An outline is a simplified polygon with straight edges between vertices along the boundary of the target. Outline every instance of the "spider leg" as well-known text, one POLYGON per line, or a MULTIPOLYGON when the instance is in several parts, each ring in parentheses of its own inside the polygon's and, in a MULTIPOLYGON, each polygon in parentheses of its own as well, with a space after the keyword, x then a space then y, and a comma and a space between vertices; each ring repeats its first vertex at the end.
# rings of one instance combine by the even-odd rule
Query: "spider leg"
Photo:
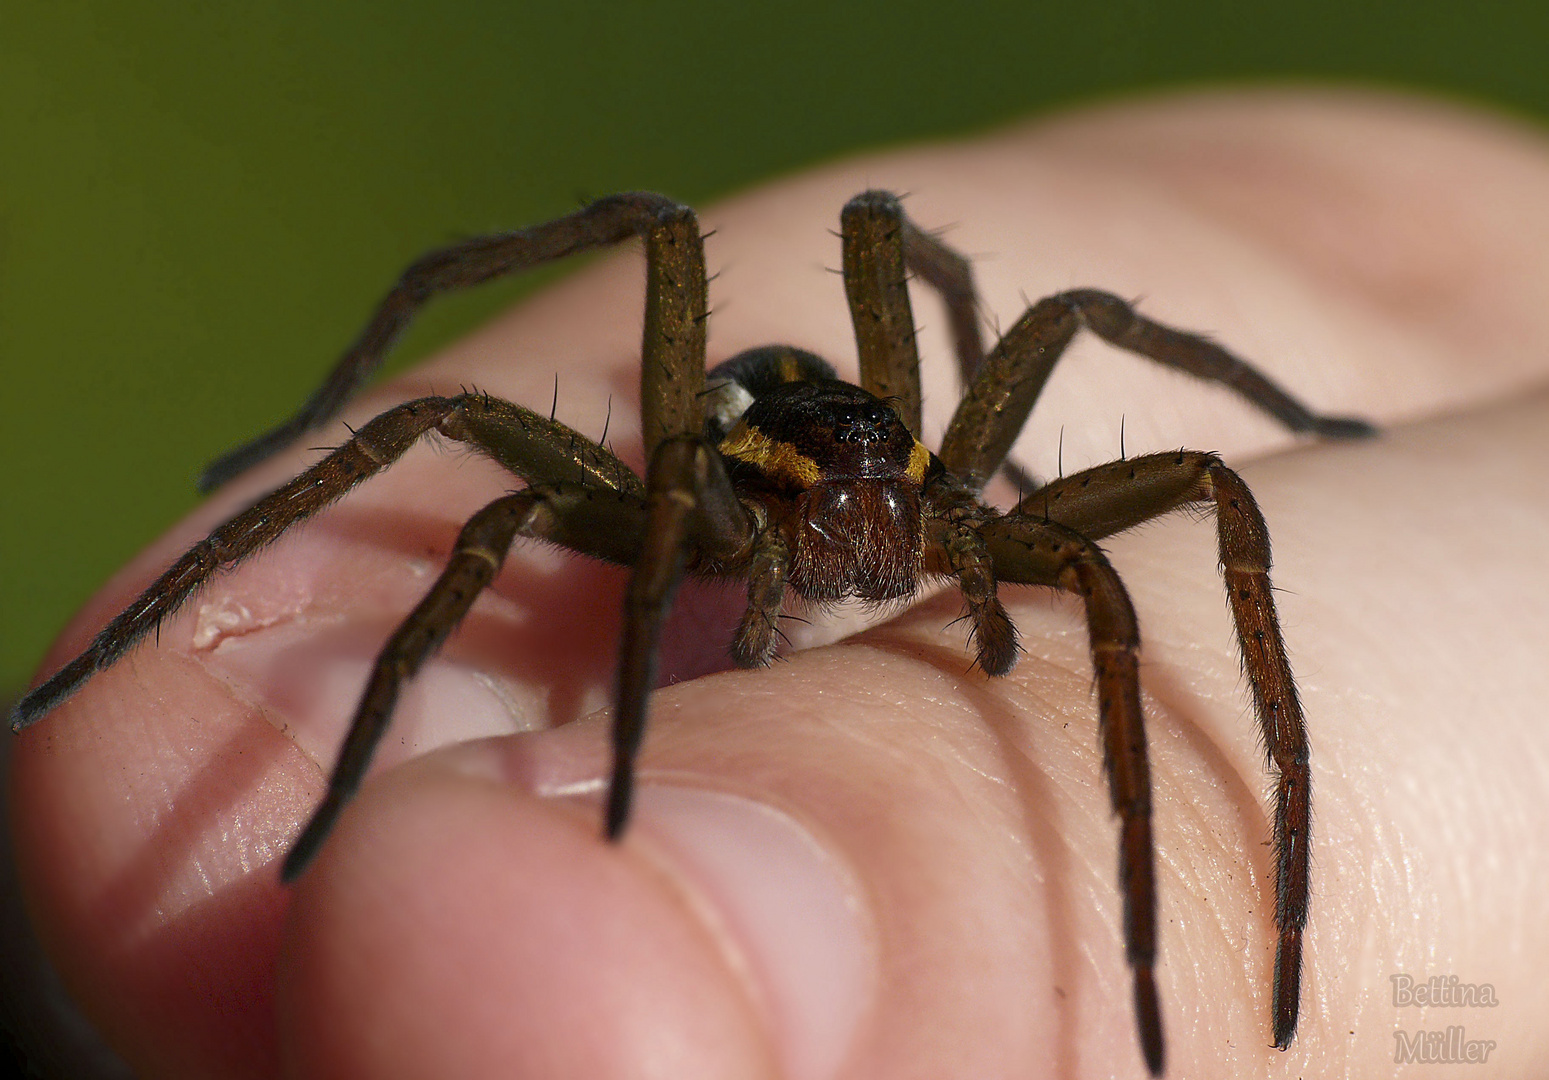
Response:
POLYGON ((1110 293, 1083 288, 1048 297, 1032 305, 995 346, 970 385, 945 434, 939 456, 947 468, 981 488, 1005 458, 1062 353, 1083 325, 1110 343, 1171 367, 1228 387, 1290 429, 1331 438, 1367 437, 1376 431, 1370 424, 1355 418, 1324 417, 1313 412, 1256 369, 1203 336, 1168 328, 1139 315, 1130 304, 1110 293))
POLYGON ((917 365, 912 314, 905 288, 905 268, 937 292, 946 308, 961 378, 966 387, 984 361, 985 350, 979 315, 979 301, 969 260, 933 235, 921 229, 904 214, 897 196, 881 191, 869 191, 851 200, 842 213, 845 278, 862 358, 862 385, 885 398, 894 392, 876 388, 897 381, 889 369, 917 365), (875 371, 876 386, 867 380, 875 371))
POLYGON ((603 829, 608 840, 618 840, 627 824, 633 793, 635 760, 643 737, 648 695, 654 686, 660 630, 692 550, 707 567, 745 559, 757 527, 737 497, 720 458, 705 438, 707 405, 705 401, 707 286, 703 241, 695 214, 686 207, 671 204, 658 207, 647 235, 647 299, 642 351, 642 429, 647 462, 645 535, 626 593, 613 726, 614 762, 603 829))
MULTIPOLYGON (((961 387, 970 386, 985 360, 985 348, 981 329, 980 306, 969 260, 934 236, 922 230, 911 221, 906 220, 904 238, 906 262, 910 271, 936 291, 945 306, 955 350, 961 387)), ((1018 491, 1029 491, 1041 485, 1015 461, 1006 458, 1001 465, 1000 472, 1018 491)))
MULTIPOLYGON (((841 212, 844 278, 860 359, 860 385, 894 404, 906 426, 918 435, 922 424, 922 393, 915 325, 907 289, 907 271, 916 274, 939 294, 946 307, 962 384, 968 387, 984 363, 985 353, 971 264, 959 253, 915 225, 904 215, 898 198, 888 192, 868 191, 852 199, 841 212)), ((1036 486, 1029 475, 1014 463, 1002 463, 1009 479, 1022 490, 1036 486)))
POLYGON ((921 428, 922 394, 914 323, 907 287, 905 235, 910 230, 897 197, 885 191, 867 191, 848 201, 841 214, 843 277, 859 353, 860 386, 893 405, 906 427, 917 436, 921 428))
POLYGON ((988 546, 972 523, 933 518, 927 521, 929 547, 945 553, 948 567, 955 577, 968 606, 977 663, 989 676, 1005 675, 1014 664, 1018 650, 1015 628, 998 597, 994 564, 988 546))
POLYGON ((906 219, 904 225, 905 258, 908 269, 937 292, 946 308, 960 376, 963 386, 969 385, 985 359, 985 349, 981 327, 979 300, 969 260, 933 235, 906 219))
POLYGON ((481 395, 427 397, 401 404, 368 421, 353 437, 305 471, 215 528, 206 538, 196 543, 95 637, 86 650, 16 704, 10 724, 15 731, 31 725, 72 694, 95 673, 111 665, 154 630, 220 570, 235 565, 395 461, 429 430, 463 441, 526 478, 584 485, 599 491, 644 494, 640 481, 620 460, 565 425, 517 405, 481 395))
POLYGON ((778 620, 784 600, 785 584, 791 556, 787 542, 778 529, 766 529, 758 534, 754 540, 747 572, 749 580, 749 604, 734 635, 731 650, 734 661, 740 666, 749 668, 767 666, 773 659, 778 643, 778 620))
POLYGON ((310 864, 364 779, 372 757, 391 720, 401 688, 440 647, 467 614, 479 594, 495 579, 517 535, 552 541, 593 556, 617 562, 633 562, 644 534, 645 508, 641 494, 600 491, 582 484, 527 489, 498 499, 477 512, 462 529, 445 569, 419 604, 388 640, 377 658, 333 770, 325 797, 287 853, 281 872, 282 881, 294 881, 310 864))
POLYGON ((362 426, 353 437, 303 473, 217 527, 183 555, 95 637, 86 650, 17 703, 12 720, 13 731, 25 728, 75 692, 91 675, 109 666, 158 626, 219 569, 232 565, 276 538, 286 529, 321 509, 401 455, 456 406, 450 398, 424 398, 399 405, 362 426))
MULTIPOLYGON (((1216 510, 1220 564, 1266 753, 1275 777, 1274 847, 1277 944, 1272 995, 1274 1045, 1285 1049, 1294 1037, 1299 1011, 1303 932, 1307 918, 1310 882, 1310 764, 1306 725, 1280 627, 1269 576, 1271 561, 1270 538, 1262 514, 1245 483, 1213 453, 1177 451, 1106 464, 1056 481, 1026 497, 1013 513, 1060 524, 1097 540, 1182 507, 1204 504, 1216 510)), ((991 539, 998 569, 1002 549, 991 539)))
MULTIPOLYGON (((643 234, 647 237, 648 281, 645 342, 648 353, 653 348, 692 347, 695 331, 703 341, 704 279, 702 246, 693 213, 659 194, 627 193, 600 199, 569 215, 516 232, 477 237, 431 253, 413 263, 379 305, 364 329, 309 400, 288 421, 212 462, 199 479, 200 491, 210 491, 279 451, 304 433, 331 419, 378 366, 419 309, 435 295, 471 286, 643 234), (670 309, 681 301, 693 307, 692 252, 684 253, 684 246, 698 250, 698 305, 685 328, 681 313, 670 309), (663 287, 668 277, 675 277, 672 288, 663 287), (693 230, 691 239, 683 225, 685 220, 693 230)), ((679 392, 657 388, 653 396, 660 404, 680 401, 679 392)))
POLYGON ((644 733, 648 697, 655 684, 660 631, 692 550, 708 563, 723 565, 744 561, 754 540, 756 523, 737 497, 719 455, 702 438, 682 436, 663 442, 652 459, 647 481, 646 524, 641 548, 626 594, 613 730, 613 769, 607 801, 605 833, 609 840, 619 840, 628 821, 634 790, 635 763, 644 733))
POLYGON ((1099 727, 1112 810, 1120 818, 1119 879, 1124 901, 1124 931, 1128 961, 1133 971, 1135 1008, 1142 1051, 1152 1075, 1161 1075, 1165 1053, 1154 971, 1157 949, 1157 910, 1149 767, 1138 680, 1139 627, 1125 586, 1095 543, 1062 524, 1013 514, 988 522, 980 528, 1000 580, 1050 586, 1078 595, 1084 602, 1099 705, 1099 727))
POLYGON ((703 241, 696 216, 690 208, 660 200, 646 229, 647 291, 642 350, 642 432, 646 462, 654 462, 657 449, 668 439, 680 436, 702 437, 706 423, 705 380, 706 363, 707 279, 703 241))

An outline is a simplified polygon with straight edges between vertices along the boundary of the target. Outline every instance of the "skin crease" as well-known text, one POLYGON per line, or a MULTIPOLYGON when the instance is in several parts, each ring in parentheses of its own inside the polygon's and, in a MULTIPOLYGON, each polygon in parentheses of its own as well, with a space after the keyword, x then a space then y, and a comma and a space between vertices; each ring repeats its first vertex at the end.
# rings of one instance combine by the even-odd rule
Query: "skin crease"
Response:
MULTIPOLYGON (((1301 444, 1221 393, 1081 340, 1061 366, 1017 452, 1041 476, 1118 456, 1179 443, 1223 452, 1260 498, 1276 546, 1275 584, 1314 746, 1314 880, 1301 1025, 1288 1053, 1269 1048, 1268 782, 1224 611, 1211 524, 1183 513, 1107 543, 1140 614, 1159 864, 1162 999, 1172 1077, 1394 1075, 1395 1032, 1465 1025, 1470 1039, 1494 1039, 1490 1076, 1540 1075, 1548 929, 1538 912, 1549 874, 1536 846, 1549 795, 1541 613, 1549 599, 1549 305, 1549 150, 1536 134, 1435 104, 1339 93, 1198 95, 1098 109, 964 143, 874 155, 787 180, 709 209, 713 362, 749 345, 786 340, 854 366, 832 235, 843 200, 870 185, 907 192, 909 213, 973 257, 991 321, 1008 327, 1026 299, 1084 284, 1139 298, 1149 316, 1216 336, 1318 409, 1380 421, 1385 437, 1358 445, 1301 444), (1499 1007, 1425 1010, 1393 1005, 1390 975, 1492 984, 1499 1007)), ((318 730, 293 728, 195 644, 198 602, 16 744, 12 793, 18 856, 39 932, 85 1010, 142 1076, 768 1077, 779 1059, 757 996, 676 884, 646 828, 615 850, 597 840, 597 798, 537 798, 539 781, 604 775, 605 712, 622 574, 518 548, 492 597, 446 654, 541 702, 536 720, 566 726, 446 749, 377 775, 294 891, 277 885, 278 858, 323 789, 311 749, 340 739, 349 707, 318 730)), ((876 979, 839 1075, 850 1077, 1140 1076, 1088 662, 1079 609, 1044 590, 1002 589, 1026 654, 1004 680, 969 670, 958 597, 944 592, 888 623, 763 671, 687 681, 656 696, 643 772, 771 803, 809 826, 855 883, 876 979)), ((418 450, 313 525, 214 586, 209 597, 257 601, 276 580, 299 582, 301 615, 279 603, 272 624, 340 641, 339 626, 379 641, 415 600, 464 517, 504 488, 496 472, 465 455, 418 450)), ((633 462, 641 259, 632 253, 602 261, 349 408, 352 424, 409 395, 468 384, 539 407, 562 371, 559 418, 594 434, 613 398, 610 443, 633 462)), ((74 622, 44 664, 51 672, 194 537, 314 457, 300 448, 236 481, 126 568, 74 622)), ((915 292, 927 370, 926 441, 938 441, 953 397, 939 307, 915 292)))

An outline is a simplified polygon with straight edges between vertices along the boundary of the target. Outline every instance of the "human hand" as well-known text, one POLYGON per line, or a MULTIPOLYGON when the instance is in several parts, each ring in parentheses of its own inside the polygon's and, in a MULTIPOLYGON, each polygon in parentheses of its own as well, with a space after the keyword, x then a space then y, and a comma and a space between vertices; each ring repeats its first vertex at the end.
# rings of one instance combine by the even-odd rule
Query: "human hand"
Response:
MULTIPOLYGON (((18 852, 41 933, 87 1010, 142 1075, 474 1075, 727 1077, 1140 1075, 1082 619, 1045 590, 1002 589, 1026 653, 1004 680, 971 671, 950 592, 883 626, 763 670, 681 683, 654 698, 638 815, 621 848, 600 843, 598 796, 622 574, 518 545, 492 596, 423 676, 388 739, 389 760, 472 735, 560 727, 468 743, 380 772, 293 892, 276 884, 278 859, 315 801, 373 652, 422 591, 462 519, 509 484, 484 463, 421 450, 203 594, 161 632, 17 742, 12 795, 18 852)), ((1209 528, 1180 515, 1106 544, 1141 614, 1161 893, 1161 987, 1171 1075, 1378 1075, 1394 1061, 1394 1032, 1465 1024, 1470 1038, 1496 1039, 1492 1075, 1532 1074, 1543 1055, 1526 1019, 1542 1012, 1533 961, 1549 944, 1535 914, 1545 875, 1530 854, 1547 799, 1538 616, 1549 596, 1542 538, 1549 533, 1549 318, 1542 313, 1549 158, 1529 137, 1482 120, 1386 100, 1253 96, 1194 98, 1088 113, 969 144, 913 150, 838 165, 710 209, 714 361, 749 345, 786 340, 847 362, 853 353, 830 229, 846 197, 873 185, 909 193, 910 215, 973 257, 987 309, 1006 327, 1028 299, 1081 284, 1141 296, 1148 316, 1214 335, 1317 408, 1394 425, 1369 445, 1307 445, 1242 469, 1269 518, 1287 638, 1303 689, 1314 752, 1314 882, 1301 1027, 1288 1053, 1268 1048, 1272 935, 1262 757, 1237 668, 1209 528), (1476 1012, 1394 1009, 1389 975, 1493 984, 1501 1006, 1476 1012)), ((560 419, 599 432, 611 398, 632 401, 638 366, 640 260, 626 255, 592 267, 350 408, 351 423, 416 393, 470 385, 528 404, 546 402, 560 370, 560 419)), ((1294 443, 1245 404, 1082 339, 1040 403, 1019 455, 1043 476, 1090 463, 1138 452, 1182 445, 1222 451, 1232 464, 1294 443)), ((52 670, 192 539, 313 457, 303 446, 232 484, 117 577, 60 640, 52 670)), ((701 594, 677 617, 668 663, 684 674, 719 664, 726 638, 696 629, 724 596, 701 594)), ((940 313, 917 296, 927 366, 927 442, 938 436, 954 397, 940 313)), ((621 450, 637 439, 621 406, 611 420, 621 450)))

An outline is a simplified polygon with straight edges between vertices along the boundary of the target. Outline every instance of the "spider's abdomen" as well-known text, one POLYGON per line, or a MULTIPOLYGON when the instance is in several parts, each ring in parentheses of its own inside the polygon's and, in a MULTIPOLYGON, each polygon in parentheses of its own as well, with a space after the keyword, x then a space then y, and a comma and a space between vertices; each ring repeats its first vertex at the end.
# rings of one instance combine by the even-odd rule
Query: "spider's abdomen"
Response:
POLYGON ((763 506, 769 527, 783 532, 791 555, 786 583, 800 595, 819 601, 854 597, 872 602, 905 597, 914 591, 922 567, 923 515, 920 492, 928 472, 939 465, 903 424, 891 406, 858 386, 827 379, 791 382, 760 393, 719 447, 739 494, 763 506))

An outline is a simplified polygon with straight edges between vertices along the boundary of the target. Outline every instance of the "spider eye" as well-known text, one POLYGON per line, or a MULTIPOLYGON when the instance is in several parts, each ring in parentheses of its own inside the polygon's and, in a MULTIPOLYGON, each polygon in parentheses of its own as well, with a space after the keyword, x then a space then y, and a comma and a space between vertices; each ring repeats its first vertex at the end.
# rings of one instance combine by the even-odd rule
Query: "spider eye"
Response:
POLYGON ((846 403, 835 407, 833 411, 833 434, 835 442, 869 444, 886 441, 900 422, 895 412, 881 401, 846 403))

